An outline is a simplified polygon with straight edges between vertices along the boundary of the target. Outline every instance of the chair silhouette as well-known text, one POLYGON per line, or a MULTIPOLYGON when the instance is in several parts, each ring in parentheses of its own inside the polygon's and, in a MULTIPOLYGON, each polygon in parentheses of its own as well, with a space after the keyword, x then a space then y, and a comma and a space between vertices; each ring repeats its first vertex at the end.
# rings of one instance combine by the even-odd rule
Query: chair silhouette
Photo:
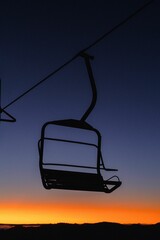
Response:
MULTIPOLYGON (((80 120, 74 119, 66 119, 46 122, 42 127, 41 133, 41 137, 38 143, 39 155, 39 165, 41 177, 44 188, 49 189, 60 189, 71 190, 92 191, 110 193, 117 189, 121 185, 121 181, 119 180, 118 176, 115 175, 107 179, 103 179, 102 172, 113 171, 118 171, 115 169, 105 168, 104 162, 102 157, 101 148, 101 135, 99 131, 86 122, 86 120, 90 113, 93 109, 96 103, 97 95, 96 87, 91 67, 90 60, 92 57, 85 53, 80 53, 80 55, 85 61, 91 85, 93 95, 91 103, 89 107, 80 120), (49 141, 53 143, 57 142, 61 142, 66 144, 69 143, 74 145, 78 145, 90 147, 94 148, 96 152, 96 166, 90 166, 75 164, 70 164, 55 162, 45 162, 45 153, 44 149, 47 141, 49 141), (47 129, 51 126, 56 126, 66 128, 71 130, 76 129, 82 130, 86 132, 86 134, 91 132, 95 134, 96 138, 96 143, 92 143, 87 141, 79 141, 67 138, 58 137, 60 138, 50 137, 47 136, 47 129), (92 169, 95 172, 91 172, 92 169)), ((63 149, 60 150, 63 151, 63 149)))

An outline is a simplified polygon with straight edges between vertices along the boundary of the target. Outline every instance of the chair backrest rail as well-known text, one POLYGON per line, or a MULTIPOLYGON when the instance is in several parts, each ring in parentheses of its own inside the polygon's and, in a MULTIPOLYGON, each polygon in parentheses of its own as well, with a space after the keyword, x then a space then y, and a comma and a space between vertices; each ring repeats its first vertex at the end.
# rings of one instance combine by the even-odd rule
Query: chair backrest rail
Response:
MULTIPOLYGON (((79 144, 87 145, 96 147, 97 148, 99 147, 96 145, 97 144, 85 142, 79 141, 70 140, 66 139, 52 138, 44 137, 44 140, 49 140, 53 141, 51 140, 56 141, 65 142, 79 144)), ((41 140, 40 141, 41 143, 41 140)))
MULTIPOLYGON (((88 166, 80 165, 65 164, 55 163, 43 163, 43 166, 58 166, 71 167, 80 168, 93 169, 97 170, 97 167, 88 166)), ((101 167, 103 168, 100 167, 100 170, 111 171, 118 171, 118 169, 110 168, 105 168, 101 167)))

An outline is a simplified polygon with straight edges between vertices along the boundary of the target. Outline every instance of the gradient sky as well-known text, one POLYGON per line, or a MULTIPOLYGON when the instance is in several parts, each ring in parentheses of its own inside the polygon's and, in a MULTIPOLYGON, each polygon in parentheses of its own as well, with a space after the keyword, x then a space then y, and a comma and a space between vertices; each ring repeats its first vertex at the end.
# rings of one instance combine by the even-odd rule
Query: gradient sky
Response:
MULTIPOLYGON (((91 94, 85 67, 82 59, 78 59, 21 99, 6 109, 10 113, 17 119, 16 123, 0 122, 0 223, 44 223, 67 222, 75 223, 107 221, 126 223, 155 223, 160 221, 160 110, 160 66, 160 2, 155 0, 148 7, 101 42, 87 51, 95 57, 92 65, 98 92, 97 105, 87 121, 101 132, 102 138, 102 151, 106 167, 119 168, 118 175, 123 183, 121 187, 111 194, 89 192, 54 190, 47 191, 43 187, 41 181, 38 162, 39 158, 37 145, 42 125, 47 121, 68 118, 80 119, 90 102, 91 94)), ((0 26, 1 32, 0 57, 0 76, 2 80, 2 108, 10 102, 91 43, 144 4, 145 0, 121 0, 43 1, 8 0, 0 2, 0 26)))

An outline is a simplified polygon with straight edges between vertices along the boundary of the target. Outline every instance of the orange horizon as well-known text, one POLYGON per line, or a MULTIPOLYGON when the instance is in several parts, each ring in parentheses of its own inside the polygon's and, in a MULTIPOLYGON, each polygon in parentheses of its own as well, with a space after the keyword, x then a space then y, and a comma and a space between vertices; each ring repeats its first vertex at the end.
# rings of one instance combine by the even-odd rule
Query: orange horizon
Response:
POLYGON ((160 208, 155 207, 149 208, 140 206, 133 208, 130 206, 118 206, 114 205, 104 206, 105 205, 99 206, 95 204, 69 204, 65 204, 37 203, 17 203, 19 202, 11 204, 7 203, 1 203, 0 208, 0 223, 3 224, 51 224, 63 222, 66 223, 75 223, 79 224, 86 223, 109 222, 114 222, 124 224, 132 224, 136 223, 145 224, 155 224, 160 222, 160 208))

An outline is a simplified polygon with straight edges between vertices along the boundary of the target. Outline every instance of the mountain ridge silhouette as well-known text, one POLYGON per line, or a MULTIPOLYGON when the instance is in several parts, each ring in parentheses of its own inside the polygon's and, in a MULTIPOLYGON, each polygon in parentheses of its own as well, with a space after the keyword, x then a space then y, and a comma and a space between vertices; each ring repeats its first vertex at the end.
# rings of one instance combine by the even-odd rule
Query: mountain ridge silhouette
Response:
POLYGON ((104 239, 108 237, 112 240, 125 240, 160 240, 160 223, 153 224, 147 225, 149 224, 124 224, 108 222, 100 222, 98 223, 90 223, 76 224, 78 223, 72 224, 67 223, 47 224, 7 224, 9 225, 4 224, 0 224, 0 239, 7 240, 15 239, 18 240, 28 240, 37 239, 41 240, 60 239, 58 240, 68 239, 72 240, 73 239, 79 240, 80 239, 87 239, 99 238, 104 239))

